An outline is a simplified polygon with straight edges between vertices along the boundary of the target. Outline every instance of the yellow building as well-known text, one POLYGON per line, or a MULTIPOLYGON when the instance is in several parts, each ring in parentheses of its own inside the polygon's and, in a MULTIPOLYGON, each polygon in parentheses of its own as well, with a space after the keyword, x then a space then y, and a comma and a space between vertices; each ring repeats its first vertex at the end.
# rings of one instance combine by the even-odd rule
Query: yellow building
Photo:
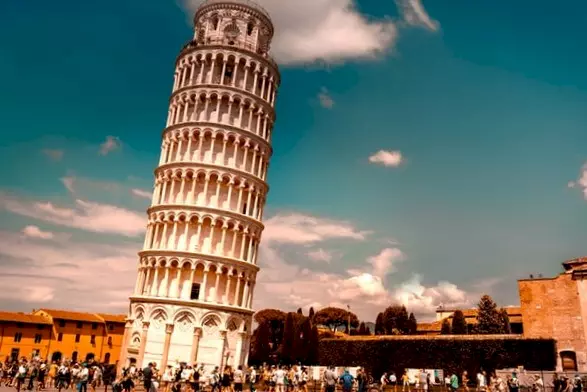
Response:
POLYGON ((22 357, 31 358, 37 356, 45 358, 51 348, 51 344, 52 322, 44 317, 35 315, 13 312, 4 312, 0 311, 0 361, 4 362, 7 358, 15 360, 22 357))
POLYGON ((14 312, 0 312, 0 360, 5 360, 8 356, 14 359, 23 357, 30 358, 36 356, 52 361, 58 361, 64 359, 76 361, 84 361, 92 359, 104 363, 113 363, 118 360, 123 339, 125 322, 125 315, 101 314, 49 309, 38 309, 29 314, 14 312))

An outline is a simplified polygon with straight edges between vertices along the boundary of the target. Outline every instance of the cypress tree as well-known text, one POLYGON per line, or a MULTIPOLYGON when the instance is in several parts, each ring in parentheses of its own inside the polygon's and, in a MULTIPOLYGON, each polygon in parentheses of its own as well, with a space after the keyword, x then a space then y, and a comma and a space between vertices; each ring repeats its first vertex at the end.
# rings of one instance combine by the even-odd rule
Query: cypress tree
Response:
POLYGON ((478 320, 476 332, 479 334, 500 334, 503 330, 503 322, 497 309, 497 305, 489 295, 483 295, 478 305, 478 309, 477 320, 478 320))
POLYGON ((296 339, 296 327, 293 313, 287 313, 284 329, 283 339, 281 347, 281 358, 283 362, 287 364, 291 364, 295 363, 295 357, 296 341, 299 339, 296 339))
POLYGON ((508 314, 506 309, 502 308, 499 313, 500 318, 502 326, 502 333, 507 334, 511 334, 512 332, 508 314))
POLYGON ((307 316, 311 319, 309 320, 313 320, 313 319, 315 312, 313 308, 314 307, 310 307, 309 311, 309 315, 307 316))
POLYGON ((316 325, 312 325, 310 337, 309 341, 309 345, 307 361, 306 365, 318 365, 318 353, 319 337, 319 333, 316 325))
POLYGON ((442 323, 441 328, 440 334, 443 335, 450 335, 451 333, 451 326, 448 319, 444 319, 442 323))
POLYGON ((303 312, 301 308, 298 308, 297 313, 297 314, 302 315, 303 315, 303 312))
POLYGON ((408 334, 413 335, 417 334, 417 321, 415 316, 414 313, 410 313, 409 315, 408 324, 408 334))
POLYGON ((385 333, 383 322, 383 313, 380 312, 377 316, 375 324, 375 335, 384 335, 385 333))
POLYGON ((458 335, 463 335, 468 333, 468 328, 463 312, 460 310, 456 310, 453 315, 451 329, 451 334, 458 335))
POLYGON ((255 362, 260 363, 267 362, 270 360, 271 348, 271 328, 268 321, 264 321, 257 328, 254 333, 254 344, 252 348, 252 358, 255 362))

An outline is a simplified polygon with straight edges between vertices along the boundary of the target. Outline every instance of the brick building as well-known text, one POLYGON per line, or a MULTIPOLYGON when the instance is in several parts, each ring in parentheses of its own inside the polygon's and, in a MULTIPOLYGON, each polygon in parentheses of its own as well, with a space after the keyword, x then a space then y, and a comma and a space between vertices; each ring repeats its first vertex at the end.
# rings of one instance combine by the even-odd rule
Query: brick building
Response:
POLYGON ((40 357, 52 361, 58 361, 65 358, 77 361, 82 361, 92 359, 105 363, 112 363, 118 360, 120 353, 125 326, 125 315, 100 314, 49 309, 38 309, 29 314, 18 312, 0 312, 0 361, 11 359, 40 357))
POLYGON ((518 282, 522 317, 524 326, 524 336, 531 338, 554 338, 557 342, 557 371, 576 371, 587 372, 587 256, 566 261, 563 264, 564 272, 552 278, 537 278, 523 279, 518 282))
MULTIPOLYGON (((457 309, 451 309, 440 307, 436 310, 436 320, 432 322, 422 323, 418 323, 417 329, 417 333, 421 335, 428 335, 432 336, 440 334, 443 322, 446 318, 451 324, 454 313, 457 309)), ((522 316, 520 307, 505 307, 508 314, 512 334, 522 335, 523 331, 523 327, 522 316)), ((466 309, 462 310, 466 322, 470 333, 472 333, 473 328, 477 323, 477 318, 478 310, 475 308, 471 309, 466 309)))

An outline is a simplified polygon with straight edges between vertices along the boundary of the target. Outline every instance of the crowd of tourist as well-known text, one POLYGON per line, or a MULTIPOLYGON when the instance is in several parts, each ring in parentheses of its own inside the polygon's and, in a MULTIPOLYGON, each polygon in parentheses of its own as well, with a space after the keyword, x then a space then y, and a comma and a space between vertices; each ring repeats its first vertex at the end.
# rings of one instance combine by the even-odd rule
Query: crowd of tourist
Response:
MULTIPOLYGON (((198 392, 205 390, 213 392, 256 392, 257 388, 265 392, 308 392, 308 385, 311 379, 308 368, 301 365, 288 366, 232 367, 226 366, 222 369, 216 367, 208 372, 203 364, 192 366, 184 363, 167 366, 165 370, 158 369, 154 362, 141 369, 132 364, 117 376, 114 365, 106 365, 91 361, 81 363, 70 361, 48 362, 37 359, 29 361, 23 358, 19 361, 0 363, 0 386, 13 387, 17 390, 38 391, 53 389, 60 391, 95 392, 102 386, 106 392, 111 385, 111 392, 133 392, 136 388, 146 392, 198 392)), ((522 383, 516 371, 504 377, 494 373, 489 376, 482 370, 472 379, 465 370, 459 376, 455 373, 449 374, 440 381, 434 372, 423 370, 408 375, 407 371, 398 378, 393 372, 383 374, 377 384, 370 375, 359 367, 353 376, 348 369, 339 374, 334 367, 327 367, 319 380, 313 380, 312 391, 336 392, 337 387, 346 392, 381 392, 385 390, 396 392, 425 392, 439 387, 448 392, 518 392, 522 389, 526 391, 537 392, 583 392, 583 381, 579 375, 572 377, 555 374, 548 389, 540 376, 526 377, 522 383)))
POLYGON ((0 363, 0 386, 12 386, 19 392, 23 390, 32 391, 40 391, 48 389, 67 390, 76 390, 80 392, 87 392, 88 386, 92 392, 103 386, 107 388, 115 376, 115 368, 111 365, 105 365, 92 361, 80 363, 72 361, 59 361, 49 362, 38 359, 28 360, 23 358, 19 361, 0 363))

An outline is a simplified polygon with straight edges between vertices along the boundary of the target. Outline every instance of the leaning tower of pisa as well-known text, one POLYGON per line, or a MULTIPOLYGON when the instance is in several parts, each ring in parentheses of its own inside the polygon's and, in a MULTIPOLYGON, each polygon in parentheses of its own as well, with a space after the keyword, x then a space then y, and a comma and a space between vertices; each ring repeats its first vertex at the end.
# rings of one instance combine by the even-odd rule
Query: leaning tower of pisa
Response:
POLYGON ((274 105, 280 78, 277 65, 268 54, 274 28, 268 13, 259 6, 246 0, 208 0, 201 5, 194 17, 194 38, 183 47, 177 59, 166 127, 163 132, 160 161, 155 171, 155 183, 152 203, 148 210, 148 224, 134 291, 130 298, 130 306, 119 365, 124 366, 134 362, 138 367, 154 361, 161 368, 181 362, 203 364, 208 367, 243 364, 247 361, 251 332, 258 249, 263 228, 262 217, 268 188, 266 178, 271 149, 272 128, 275 120, 274 105))

